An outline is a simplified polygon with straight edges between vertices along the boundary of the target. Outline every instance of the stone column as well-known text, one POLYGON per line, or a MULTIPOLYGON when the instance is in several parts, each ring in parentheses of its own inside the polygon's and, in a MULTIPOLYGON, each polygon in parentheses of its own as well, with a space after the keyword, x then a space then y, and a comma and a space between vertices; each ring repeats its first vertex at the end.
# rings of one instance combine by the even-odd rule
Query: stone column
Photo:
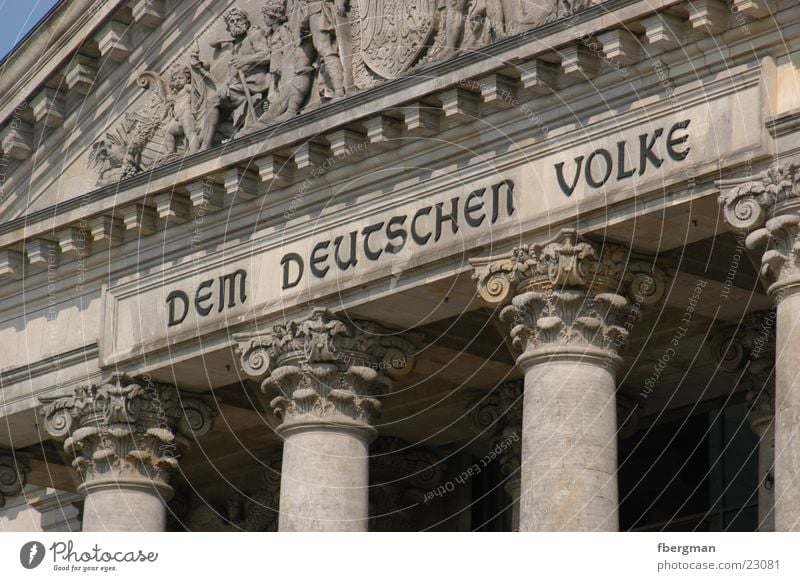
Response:
POLYGON ((276 325, 266 334, 237 334, 244 373, 262 380, 262 391, 277 395, 270 403, 282 422, 277 431, 284 440, 278 531, 367 531, 369 518, 368 499, 369 484, 368 471, 369 445, 378 434, 371 424, 381 408, 377 398, 391 388, 391 378, 407 374, 413 365, 412 344, 373 323, 340 318, 323 309, 315 309, 308 318, 276 325))
POLYGON ((758 530, 764 532, 775 531, 774 512, 774 413, 775 309, 767 311, 754 312, 745 316, 736 324, 722 326, 715 331, 711 341, 712 350, 721 370, 738 375, 740 386, 745 389, 750 406, 749 413, 750 427, 759 438, 758 459, 758 530))
POLYGON ((719 202, 723 207, 725 219, 734 230, 747 235, 745 242, 749 250, 761 251, 761 275, 769 285, 768 292, 776 304, 775 328, 776 334, 774 447, 774 513, 775 531, 800 531, 800 417, 800 163, 788 163, 782 166, 769 169, 754 177, 718 182, 721 192, 719 202))
POLYGON ((521 484, 520 469, 523 396, 523 380, 512 380, 501 383, 490 395, 483 395, 469 403, 469 416, 473 427, 480 437, 491 438, 494 449, 499 451, 499 459, 502 471, 506 478, 504 489, 511 502, 512 516, 512 531, 519 532, 520 496, 521 484))
POLYGON ((181 396, 174 386, 132 379, 116 372, 106 384, 78 387, 72 396, 43 399, 44 427, 51 437, 64 440, 64 450, 70 456, 81 480, 78 491, 84 498, 82 531, 104 531, 164 531, 166 522, 166 503, 174 492, 168 483, 170 472, 178 466, 178 458, 189 442, 187 436, 199 437, 211 428, 212 411, 208 404, 198 397, 181 396))
POLYGON ((508 255, 472 260, 480 296, 492 305, 503 306, 500 319, 511 324, 512 343, 519 352, 517 363, 525 375, 522 426, 520 531, 618 531, 616 383, 615 374, 621 362, 620 354, 641 305, 660 299, 664 285, 658 283, 650 264, 633 260, 625 247, 609 244, 601 246, 580 238, 574 230, 563 230, 550 242, 517 247, 508 255))

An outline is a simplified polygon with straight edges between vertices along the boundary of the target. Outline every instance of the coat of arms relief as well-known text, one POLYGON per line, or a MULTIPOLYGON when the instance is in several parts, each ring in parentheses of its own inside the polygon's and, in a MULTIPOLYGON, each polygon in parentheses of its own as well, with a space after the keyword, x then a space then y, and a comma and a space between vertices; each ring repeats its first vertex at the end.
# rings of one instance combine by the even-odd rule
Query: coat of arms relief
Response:
POLYGON ((121 121, 94 143, 89 153, 89 165, 96 173, 99 186, 111 183, 233 138, 265 127, 386 80, 411 73, 417 67, 467 51, 476 50, 499 39, 577 11, 601 0, 265 0, 228 8, 221 17, 225 32, 220 38, 192 40, 186 55, 164 72, 144 71, 136 81, 147 93, 121 121), (201 42, 205 42, 208 59, 201 58, 201 42))

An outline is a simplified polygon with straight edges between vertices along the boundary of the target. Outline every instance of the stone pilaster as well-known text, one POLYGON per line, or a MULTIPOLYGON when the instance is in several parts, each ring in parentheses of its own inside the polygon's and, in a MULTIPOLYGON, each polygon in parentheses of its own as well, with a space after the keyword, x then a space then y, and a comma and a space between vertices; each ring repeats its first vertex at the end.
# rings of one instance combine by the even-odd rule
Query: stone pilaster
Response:
POLYGON ((116 372, 106 384, 81 386, 69 397, 43 399, 44 428, 53 439, 64 440, 64 450, 73 460, 72 464, 82 481, 77 490, 84 496, 83 531, 164 531, 166 522, 165 504, 174 493, 168 482, 170 474, 178 465, 178 459, 189 442, 189 437, 198 437, 210 430, 213 411, 203 398, 180 394, 174 386, 133 379, 116 372))
POLYGON ((665 273, 648 262, 634 258, 625 247, 612 244, 600 245, 579 237, 574 230, 564 230, 547 243, 520 246, 507 255, 473 260, 479 295, 491 304, 502 308, 500 319, 511 324, 512 345, 520 352, 516 362, 525 375, 523 399, 520 522, 521 531, 605 531, 618 529, 615 374, 621 362, 620 355, 641 306, 657 302, 664 293, 665 273))
POLYGON ((413 365, 413 346, 409 342, 371 322, 353 321, 338 317, 323 309, 315 309, 309 317, 275 325, 266 333, 237 335, 243 370, 252 377, 262 379, 262 391, 276 395, 270 404, 283 422, 277 430, 284 440, 279 526, 280 531, 366 531, 368 526, 368 447, 377 434, 371 423, 380 411, 379 397, 390 390, 393 379, 409 372, 413 365))
POLYGON ((506 478, 504 489, 511 502, 512 518, 512 531, 519 531, 520 479, 522 416, 524 382, 520 380, 511 380, 499 384, 496 389, 487 395, 483 395, 478 399, 469 403, 469 415, 473 428, 480 437, 490 439, 495 450, 501 450, 499 457, 502 472, 506 478))
POLYGON ((27 459, 24 455, 8 450, 0 450, 0 508, 6 505, 6 497, 12 497, 20 494, 26 483, 26 476, 30 469, 28 465, 27 459))
POLYGON ((774 372, 775 350, 775 309, 767 311, 754 312, 747 315, 738 323, 721 327, 715 331, 710 344, 721 370, 739 375, 739 383, 746 391, 749 408, 750 427, 759 438, 758 461, 758 530, 764 532, 775 531, 774 512, 774 398, 775 376, 774 372))
MULTIPOLYGON (((776 531, 800 531, 800 456, 800 315, 800 163, 786 163, 745 179, 725 180, 718 183, 721 190, 719 201, 723 208, 725 219, 734 230, 747 235, 745 242, 748 249, 761 252, 761 275, 769 285, 768 290, 776 305, 774 325, 776 336, 775 342, 774 439, 774 521, 776 531)), ((769 429, 764 433, 769 440, 769 429)))

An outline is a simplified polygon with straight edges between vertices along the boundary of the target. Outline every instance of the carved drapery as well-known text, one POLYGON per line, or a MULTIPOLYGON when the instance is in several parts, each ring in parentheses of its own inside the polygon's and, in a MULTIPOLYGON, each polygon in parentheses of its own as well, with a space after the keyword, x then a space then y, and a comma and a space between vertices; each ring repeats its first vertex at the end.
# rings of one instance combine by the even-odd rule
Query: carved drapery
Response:
POLYGON ((325 102, 412 72, 416 67, 479 48, 500 39, 570 15, 587 7, 593 2, 554 0, 534 6, 498 0, 459 0, 444 2, 431 0, 303 0, 287 8, 287 0, 264 0, 258 13, 247 13, 235 4, 220 17, 227 32, 201 48, 210 54, 206 60, 200 59, 201 47, 195 39, 187 42, 187 57, 171 64, 167 71, 146 71, 136 79, 146 93, 138 106, 126 112, 122 121, 99 136, 89 152, 89 166, 95 171, 99 185, 115 182, 234 137, 278 122, 325 102))
POLYGON ((354 422, 368 425, 380 412, 379 397, 389 391, 393 379, 407 374, 413 368, 415 348, 409 341, 371 322, 345 320, 324 309, 314 309, 309 317, 274 325, 267 334, 236 334, 243 371, 252 377, 262 379, 261 389, 267 394, 278 393, 271 401, 272 410, 287 424, 326 422, 354 422))
POLYGON ((45 405, 41 411, 46 432, 55 439, 64 441, 64 451, 74 459, 72 464, 85 484, 108 479, 119 480, 143 480, 166 485, 171 471, 177 467, 180 455, 190 442, 189 438, 202 436, 210 430, 214 413, 205 398, 180 394, 174 386, 133 379, 116 372, 107 383, 77 387, 73 395, 59 398, 41 398, 45 405))
POLYGON ((472 260, 479 294, 489 304, 503 307, 500 316, 501 320, 512 324, 511 335, 514 347, 522 353, 548 347, 591 346, 609 354, 615 360, 626 344, 630 329, 641 307, 657 303, 664 295, 667 276, 664 270, 650 262, 633 257, 625 247, 609 243, 601 246, 580 237, 575 230, 564 229, 553 239, 545 243, 520 246, 507 255, 472 260))

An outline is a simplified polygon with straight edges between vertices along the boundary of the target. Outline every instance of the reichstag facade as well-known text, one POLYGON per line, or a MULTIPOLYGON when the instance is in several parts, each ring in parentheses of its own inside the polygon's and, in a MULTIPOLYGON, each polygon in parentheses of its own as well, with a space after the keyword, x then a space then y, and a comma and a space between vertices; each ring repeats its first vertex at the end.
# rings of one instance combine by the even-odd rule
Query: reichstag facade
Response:
POLYGON ((0 529, 29 531, 800 531, 800 198, 800 5, 788 0, 62 0, 0 64, 0 306, 0 529))

